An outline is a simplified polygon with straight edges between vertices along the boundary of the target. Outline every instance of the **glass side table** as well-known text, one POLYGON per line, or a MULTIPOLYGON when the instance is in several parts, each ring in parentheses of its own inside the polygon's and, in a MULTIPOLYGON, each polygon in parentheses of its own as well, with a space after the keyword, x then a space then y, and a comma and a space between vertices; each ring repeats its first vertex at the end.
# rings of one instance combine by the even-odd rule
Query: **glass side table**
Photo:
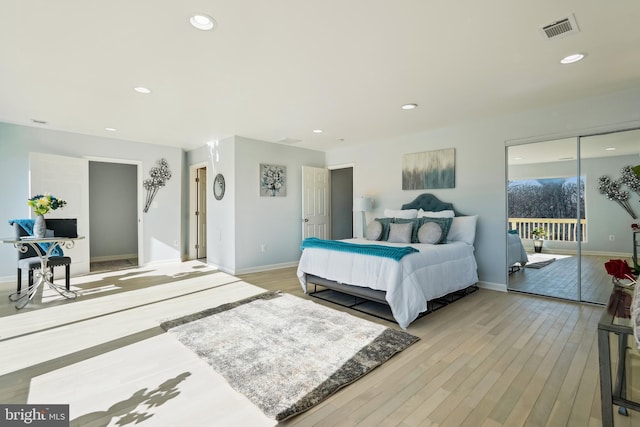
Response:
POLYGON ((618 412, 622 415, 628 415, 628 409, 640 412, 640 353, 635 341, 630 312, 631 303, 634 291, 630 289, 614 286, 608 305, 600 319, 597 332, 598 345, 602 412, 602 427, 613 427, 613 405, 619 406, 618 412))
POLYGON ((638 259, 638 248, 640 245, 640 230, 635 229, 632 233, 633 235, 633 259, 632 259, 634 271, 635 275, 640 274, 640 265, 638 259))

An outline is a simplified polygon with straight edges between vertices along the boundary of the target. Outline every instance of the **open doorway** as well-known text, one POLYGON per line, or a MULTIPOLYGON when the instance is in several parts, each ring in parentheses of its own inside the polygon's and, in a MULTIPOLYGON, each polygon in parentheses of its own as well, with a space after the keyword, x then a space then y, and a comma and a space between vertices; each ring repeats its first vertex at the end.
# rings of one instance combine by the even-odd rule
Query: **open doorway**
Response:
POLYGON ((354 236, 353 231, 353 167, 343 167, 330 170, 331 226, 331 239, 335 240, 351 238, 354 236))
POLYGON ((190 169, 190 226, 188 250, 189 258, 202 260, 206 262, 207 254, 207 192, 208 184, 207 169, 206 165, 193 165, 190 169))
POLYGON ((138 165, 96 161, 89 161, 89 232, 92 237, 90 244, 90 272, 116 270, 138 266, 139 262, 138 217, 138 165), (117 202, 117 209, 112 208, 117 202))

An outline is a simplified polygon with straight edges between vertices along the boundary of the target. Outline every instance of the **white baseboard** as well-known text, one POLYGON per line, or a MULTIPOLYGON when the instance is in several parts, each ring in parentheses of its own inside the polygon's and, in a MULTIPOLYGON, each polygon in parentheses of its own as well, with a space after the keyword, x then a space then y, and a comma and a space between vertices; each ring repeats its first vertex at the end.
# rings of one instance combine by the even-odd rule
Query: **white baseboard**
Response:
POLYGON ((503 284, 488 282, 481 281, 477 283, 478 287, 485 289, 502 292, 507 292, 507 284, 503 284))
POLYGON ((123 254, 106 256, 92 257, 90 258, 90 262, 99 262, 112 261, 125 260, 130 259, 137 258, 137 253, 133 253, 129 254, 123 254))
MULTIPOLYGON (((613 258, 631 258, 633 253, 621 252, 595 251, 582 250, 581 253, 582 255, 595 256, 605 256, 613 258)), ((563 255, 578 256, 575 250, 551 248, 545 246, 542 250, 542 254, 556 254, 563 255)), ((528 252, 533 253, 532 250, 528 252)))
POLYGON ((237 275, 241 274, 245 274, 261 272, 275 270, 285 268, 295 267, 298 265, 298 261, 291 262, 283 263, 278 264, 266 265, 254 267, 243 269, 239 269, 232 273, 231 274, 237 275))

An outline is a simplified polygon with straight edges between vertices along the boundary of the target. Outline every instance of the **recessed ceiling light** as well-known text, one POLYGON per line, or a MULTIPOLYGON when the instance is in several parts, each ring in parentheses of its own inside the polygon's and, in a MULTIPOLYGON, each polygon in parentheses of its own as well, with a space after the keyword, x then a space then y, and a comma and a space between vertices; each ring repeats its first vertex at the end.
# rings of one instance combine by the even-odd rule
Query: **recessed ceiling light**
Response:
POLYGON ((514 160, 521 160, 524 158, 520 157, 515 157, 514 160))
POLYGON ((200 14, 196 14, 191 16, 189 21, 192 26, 197 29, 206 31, 211 30, 215 27, 215 20, 208 15, 200 14))
POLYGON ((315 129, 314 131, 313 129, 313 133, 319 134, 324 132, 322 131, 324 130, 319 129, 315 129))
POLYGON ((569 64, 577 62, 581 60, 585 57, 585 54, 581 53, 577 53, 566 56, 560 62, 563 64, 569 64))
POLYGON ((134 88, 135 91, 143 94, 147 94, 151 93, 151 90, 145 87, 139 86, 134 88))
POLYGON ((112 127, 105 127, 105 130, 110 132, 114 132, 118 130, 117 129, 112 127))
POLYGON ((617 149, 614 147, 609 147, 604 150, 606 151, 613 151, 617 149))
POLYGON ((416 108, 419 106, 416 104, 413 103, 409 104, 405 104, 400 107, 404 110, 411 110, 416 108))

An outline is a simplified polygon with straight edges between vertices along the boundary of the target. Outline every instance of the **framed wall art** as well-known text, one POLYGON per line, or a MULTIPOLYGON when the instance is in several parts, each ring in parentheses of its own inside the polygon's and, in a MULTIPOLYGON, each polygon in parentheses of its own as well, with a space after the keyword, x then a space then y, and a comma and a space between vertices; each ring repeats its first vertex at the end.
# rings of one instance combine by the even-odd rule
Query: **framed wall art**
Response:
POLYGON ((407 154, 403 155, 402 174, 402 190, 427 189, 434 189, 455 188, 455 148, 446 149, 407 154))
POLYGON ((286 166, 265 164, 260 164, 260 196, 269 197, 282 197, 286 196, 286 166))

